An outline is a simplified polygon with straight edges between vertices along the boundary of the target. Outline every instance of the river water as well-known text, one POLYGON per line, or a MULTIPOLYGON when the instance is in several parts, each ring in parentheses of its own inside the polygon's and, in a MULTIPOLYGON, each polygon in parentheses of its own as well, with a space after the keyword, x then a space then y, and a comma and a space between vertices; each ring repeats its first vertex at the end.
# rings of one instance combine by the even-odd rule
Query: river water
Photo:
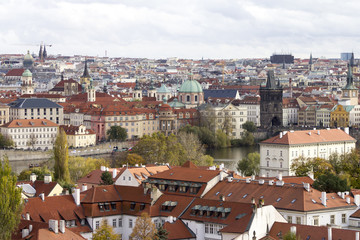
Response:
POLYGON ((256 146, 246 147, 235 147, 231 148, 215 149, 208 149, 205 154, 208 154, 214 158, 214 163, 219 164, 224 163, 225 167, 229 169, 230 170, 236 171, 237 162, 243 158, 247 156, 247 154, 254 152, 259 152, 259 147, 257 144, 256 146))

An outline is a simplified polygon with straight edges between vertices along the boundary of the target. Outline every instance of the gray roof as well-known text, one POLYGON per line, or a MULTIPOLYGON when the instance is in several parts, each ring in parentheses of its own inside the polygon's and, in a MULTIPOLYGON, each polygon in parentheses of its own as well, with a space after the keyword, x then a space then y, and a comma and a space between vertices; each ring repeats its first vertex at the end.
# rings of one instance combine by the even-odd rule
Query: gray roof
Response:
POLYGON ((62 106, 48 99, 44 98, 31 98, 29 99, 18 99, 10 103, 9 106, 12 108, 62 108, 62 106))

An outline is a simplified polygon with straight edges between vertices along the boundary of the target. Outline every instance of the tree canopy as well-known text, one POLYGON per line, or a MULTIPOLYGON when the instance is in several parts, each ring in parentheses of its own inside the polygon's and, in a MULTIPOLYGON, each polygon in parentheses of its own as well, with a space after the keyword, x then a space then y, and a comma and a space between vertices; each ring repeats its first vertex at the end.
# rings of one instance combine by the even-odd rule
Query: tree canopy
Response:
POLYGON ((134 166, 136 164, 144 164, 145 162, 145 160, 139 155, 135 153, 131 153, 127 154, 126 160, 127 162, 130 166, 134 166))
POLYGON ((127 139, 127 133, 126 129, 125 129, 120 126, 111 126, 109 130, 107 131, 108 137, 108 139, 120 141, 123 141, 127 139))
POLYGON ((254 153, 249 153, 246 158, 244 158, 238 162, 237 169, 240 172, 245 176, 258 175, 260 171, 260 154, 256 152, 252 152, 254 153))
POLYGON ((114 182, 112 176, 112 174, 110 172, 106 171, 102 173, 101 178, 101 185, 112 185, 114 182))
POLYGON ((70 183, 70 177, 68 163, 68 148, 67 139, 65 131, 61 129, 56 138, 53 150, 54 154, 55 165, 54 166, 54 176, 56 180, 66 183, 70 183))
POLYGON ((69 170, 70 178, 72 182, 77 182, 78 179, 83 177, 90 172, 94 170, 98 169, 102 166, 107 166, 106 160, 102 159, 89 158, 77 157, 69 157, 69 170))
POLYGON ((16 176, 11 173, 11 168, 8 161, 7 157, 4 157, 4 159, 0 161, 0 239, 11 239, 12 234, 19 224, 21 215, 22 207, 21 188, 16 187, 17 180, 16 176))
POLYGON ((329 171, 321 175, 314 181, 313 186, 316 189, 320 191, 331 192, 340 192, 349 191, 350 189, 346 179, 342 179, 338 176, 329 171))
POLYGON ((0 133, 0 147, 3 148, 8 148, 14 146, 14 143, 12 139, 8 137, 6 137, 0 133))
POLYGON ((112 228, 108 225, 106 220, 104 220, 101 224, 99 228, 100 229, 97 229, 93 235, 92 240, 121 240, 121 235, 116 234, 114 233, 112 228))
POLYGON ((253 123, 255 122, 250 121, 246 121, 243 125, 242 127, 247 131, 252 133, 256 131, 256 129, 257 129, 255 124, 253 123))
POLYGON ((131 239, 136 240, 153 240, 155 236, 156 232, 156 228, 149 215, 145 212, 143 212, 140 217, 137 218, 134 228, 130 236, 131 239))
POLYGON ((23 170, 18 176, 18 180, 27 180, 27 182, 30 178, 30 175, 33 173, 37 175, 37 180, 44 180, 44 176, 48 174, 53 175, 53 172, 50 170, 45 166, 41 167, 37 167, 29 169, 23 170))
POLYGON ((164 229, 162 225, 161 226, 157 228, 155 235, 155 238, 153 239, 158 240, 167 240, 168 232, 166 229, 164 229))

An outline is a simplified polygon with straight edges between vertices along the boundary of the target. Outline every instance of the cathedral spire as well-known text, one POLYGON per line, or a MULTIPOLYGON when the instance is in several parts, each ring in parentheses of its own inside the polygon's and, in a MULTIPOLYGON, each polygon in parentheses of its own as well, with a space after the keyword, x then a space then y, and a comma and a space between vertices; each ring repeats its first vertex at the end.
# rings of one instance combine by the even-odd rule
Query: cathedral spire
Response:
POLYGON ((43 59, 44 61, 47 56, 46 46, 44 43, 43 55, 43 59))
POLYGON ((84 72, 82 77, 86 78, 90 78, 90 76, 87 65, 87 60, 85 60, 85 63, 84 72))
POLYGON ((312 53, 310 54, 309 65, 310 65, 314 64, 313 63, 312 53))
POLYGON ((348 65, 347 79, 347 83, 344 89, 358 89, 356 88, 355 88, 353 80, 353 73, 354 59, 354 55, 352 52, 352 55, 348 65))

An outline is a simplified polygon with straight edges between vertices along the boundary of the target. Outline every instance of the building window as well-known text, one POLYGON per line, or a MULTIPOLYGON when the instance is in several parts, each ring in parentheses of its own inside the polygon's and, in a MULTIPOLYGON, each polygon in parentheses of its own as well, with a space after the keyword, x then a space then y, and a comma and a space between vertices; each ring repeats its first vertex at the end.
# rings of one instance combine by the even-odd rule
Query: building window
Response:
POLYGON ((267 167, 269 167, 269 161, 267 161, 267 167))
POLYGON ((301 224, 301 217, 296 217, 296 224, 301 224))
POLYGON ((133 220, 131 219, 129 219, 129 228, 132 228, 133 226, 133 220))
POLYGON ((342 223, 346 223, 346 214, 342 214, 342 223))
POLYGON ((330 224, 335 224, 335 215, 331 215, 330 218, 330 224))
POLYGON ((280 160, 280 168, 284 167, 283 166, 283 164, 280 160))
POLYGON ((314 226, 319 226, 319 216, 314 216, 313 218, 314 226))
POLYGON ((95 227, 96 225, 96 227, 94 228, 99 229, 99 221, 96 221, 95 227))
POLYGON ((267 157, 269 154, 269 150, 267 150, 267 157))
POLYGON ((287 219, 288 223, 292 223, 292 216, 288 216, 287 219))
POLYGON ((115 228, 116 227, 116 223, 117 223, 116 219, 113 219, 113 227, 115 228))
POLYGON ((282 151, 280 151, 280 155, 282 158, 282 151))
POLYGON ((209 224, 207 222, 205 225, 205 233, 209 233, 209 224))
POLYGON ((118 221, 118 226, 121 227, 122 227, 122 218, 119 218, 118 221))

